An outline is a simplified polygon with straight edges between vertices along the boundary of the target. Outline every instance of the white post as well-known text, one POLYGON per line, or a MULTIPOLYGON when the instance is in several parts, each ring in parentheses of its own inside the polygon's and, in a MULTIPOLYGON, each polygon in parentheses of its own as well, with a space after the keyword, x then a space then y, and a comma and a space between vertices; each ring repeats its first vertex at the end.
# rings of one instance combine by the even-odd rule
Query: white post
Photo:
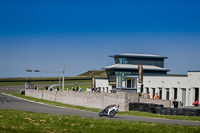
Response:
POLYGON ((63 65, 63 71, 62 72, 63 76, 62 87, 63 92, 64 90, 64 82, 65 70, 65 65, 63 65))

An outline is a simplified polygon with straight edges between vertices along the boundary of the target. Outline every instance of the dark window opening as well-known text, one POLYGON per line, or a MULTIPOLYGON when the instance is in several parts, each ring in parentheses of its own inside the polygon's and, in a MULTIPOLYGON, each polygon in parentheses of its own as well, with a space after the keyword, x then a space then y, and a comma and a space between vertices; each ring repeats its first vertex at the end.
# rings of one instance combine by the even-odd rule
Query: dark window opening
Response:
POLYGON ((195 101, 198 101, 199 99, 199 88, 195 88, 195 101))
POLYGON ((162 88, 159 88, 159 99, 162 99, 162 88))
POLYGON ((127 88, 131 88, 131 78, 127 78, 127 88))
POLYGON ((170 96, 169 88, 166 88, 166 100, 169 100, 169 94, 170 96))
POLYGON ((146 88, 146 93, 149 93, 149 88, 146 88))
POLYGON ((153 99, 155 95, 155 88, 152 88, 153 92, 153 99))
POLYGON ((174 100, 177 99, 177 88, 174 88, 174 100))

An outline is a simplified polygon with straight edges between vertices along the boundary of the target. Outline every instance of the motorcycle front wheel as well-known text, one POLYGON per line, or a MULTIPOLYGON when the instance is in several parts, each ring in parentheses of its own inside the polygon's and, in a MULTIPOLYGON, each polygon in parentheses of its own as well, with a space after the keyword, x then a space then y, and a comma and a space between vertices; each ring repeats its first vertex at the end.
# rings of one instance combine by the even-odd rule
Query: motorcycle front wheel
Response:
POLYGON ((115 109, 114 111, 113 109, 111 112, 110 110, 109 117, 114 117, 116 113, 115 109))

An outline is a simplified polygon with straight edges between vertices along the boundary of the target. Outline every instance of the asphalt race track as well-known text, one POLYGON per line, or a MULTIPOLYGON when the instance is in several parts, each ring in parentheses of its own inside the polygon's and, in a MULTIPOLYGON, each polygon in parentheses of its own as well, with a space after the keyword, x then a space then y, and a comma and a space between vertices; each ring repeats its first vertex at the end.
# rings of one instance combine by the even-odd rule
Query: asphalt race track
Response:
POLYGON ((0 109, 11 109, 15 110, 28 111, 41 113, 45 113, 63 115, 68 115, 86 117, 95 118, 101 118, 115 120, 135 121, 142 121, 154 123, 159 123, 174 124, 187 125, 200 126, 200 122, 189 121, 175 120, 159 119, 140 117, 132 116, 128 116, 116 115, 116 116, 112 118, 106 117, 99 117, 98 114, 98 113, 86 111, 77 110, 73 109, 58 107, 44 104, 38 103, 33 102, 22 99, 7 95, 3 94, 0 94, 0 109))

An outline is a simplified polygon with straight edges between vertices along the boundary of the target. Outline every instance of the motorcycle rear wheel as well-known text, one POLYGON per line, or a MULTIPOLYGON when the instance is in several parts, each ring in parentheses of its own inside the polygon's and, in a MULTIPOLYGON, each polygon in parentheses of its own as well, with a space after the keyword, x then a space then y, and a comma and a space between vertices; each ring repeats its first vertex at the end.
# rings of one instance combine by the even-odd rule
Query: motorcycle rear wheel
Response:
POLYGON ((101 111, 99 114, 100 117, 103 117, 103 113, 101 111))

